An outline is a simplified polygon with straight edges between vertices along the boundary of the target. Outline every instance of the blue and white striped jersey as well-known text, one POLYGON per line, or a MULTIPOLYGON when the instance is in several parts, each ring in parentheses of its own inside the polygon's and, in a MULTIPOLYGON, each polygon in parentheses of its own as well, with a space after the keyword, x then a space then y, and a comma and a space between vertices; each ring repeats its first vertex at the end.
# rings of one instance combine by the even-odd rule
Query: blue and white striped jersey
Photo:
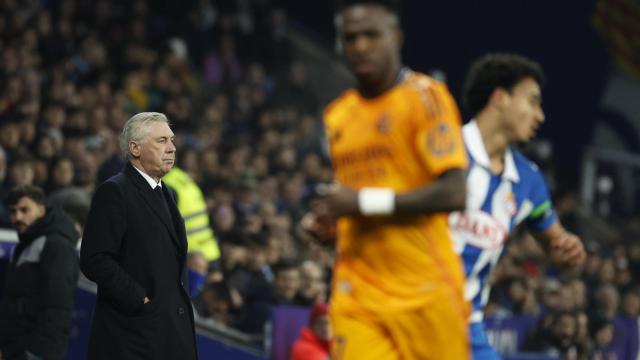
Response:
POLYGON ((482 311, 488 300, 490 288, 488 281, 492 269, 498 261, 510 232, 519 224, 523 222, 533 231, 543 231, 551 226, 556 220, 544 179, 538 168, 519 152, 509 147, 505 154, 503 174, 495 175, 490 168, 490 162, 476 122, 473 120, 463 127, 463 136, 469 157, 469 166, 467 174, 467 199, 465 212, 452 212, 448 218, 456 252, 462 256, 466 274, 465 297, 472 302, 473 308, 471 322, 482 321, 482 311))

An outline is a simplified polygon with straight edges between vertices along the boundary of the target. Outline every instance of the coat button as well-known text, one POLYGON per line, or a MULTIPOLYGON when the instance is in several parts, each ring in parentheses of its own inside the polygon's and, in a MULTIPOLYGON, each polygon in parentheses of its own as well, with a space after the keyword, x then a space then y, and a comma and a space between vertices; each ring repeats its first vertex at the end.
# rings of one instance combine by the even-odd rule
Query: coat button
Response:
POLYGON ((184 315, 185 313, 185 309, 182 307, 180 307, 176 310, 178 310, 178 314, 180 315, 184 315))

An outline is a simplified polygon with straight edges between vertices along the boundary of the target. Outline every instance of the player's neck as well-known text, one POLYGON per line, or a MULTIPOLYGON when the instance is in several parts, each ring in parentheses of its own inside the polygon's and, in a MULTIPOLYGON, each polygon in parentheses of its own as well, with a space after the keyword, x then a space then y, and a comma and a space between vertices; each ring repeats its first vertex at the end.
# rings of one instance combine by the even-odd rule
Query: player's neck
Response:
POLYGON ((402 68, 401 64, 397 64, 399 65, 393 67, 392 71, 389 71, 383 80, 375 84, 366 84, 360 83, 358 89, 362 97, 370 99, 377 97, 395 86, 400 81, 402 68))
POLYGON ((510 145, 508 136, 504 132, 497 117, 487 112, 478 114, 476 121, 481 135, 485 150, 487 153, 493 169, 497 172, 501 172, 504 162, 504 157, 507 147, 510 145))

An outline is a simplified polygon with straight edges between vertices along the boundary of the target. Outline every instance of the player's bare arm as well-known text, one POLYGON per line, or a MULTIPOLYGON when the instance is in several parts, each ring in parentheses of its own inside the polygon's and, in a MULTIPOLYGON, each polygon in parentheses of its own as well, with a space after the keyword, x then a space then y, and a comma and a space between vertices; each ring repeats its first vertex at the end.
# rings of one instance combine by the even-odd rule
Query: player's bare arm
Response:
POLYGON ((359 191, 336 184, 324 188, 318 192, 322 195, 312 203, 312 210, 319 218, 337 218, 342 216, 361 215, 385 215, 398 214, 411 215, 464 210, 466 197, 465 176, 464 171, 460 169, 454 169, 446 172, 433 183, 406 194, 395 194, 385 189, 364 189, 359 191), (374 202, 384 203, 392 200, 391 206, 384 204, 367 204, 368 199, 362 199, 367 196, 372 196, 374 202), (380 212, 371 212, 366 208, 369 207, 380 207, 380 212))
POLYGON ((396 212, 402 214, 418 214, 444 212, 461 211, 465 209, 466 196, 465 171, 461 169, 454 169, 448 171, 443 174, 433 183, 427 186, 420 188, 413 192, 397 196, 396 199, 396 212))
POLYGON ((583 244, 578 236, 566 230, 559 222, 556 222, 545 231, 534 233, 534 236, 543 247, 551 259, 553 263, 560 266, 579 267, 583 265, 586 259, 586 253, 583 244))

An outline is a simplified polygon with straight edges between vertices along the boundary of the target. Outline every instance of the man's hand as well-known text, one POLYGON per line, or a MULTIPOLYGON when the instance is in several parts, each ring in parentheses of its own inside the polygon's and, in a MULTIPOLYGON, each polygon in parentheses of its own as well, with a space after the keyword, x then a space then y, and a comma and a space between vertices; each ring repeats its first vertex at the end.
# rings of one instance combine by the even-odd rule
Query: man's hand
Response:
POLYGON ((581 267, 584 263, 587 257, 582 243, 576 235, 568 232, 563 233, 565 234, 551 238, 549 242, 549 254, 553 262, 559 265, 563 265, 575 268, 576 267, 581 267))
POLYGON ((336 219, 342 216, 355 215, 359 213, 358 202, 358 192, 353 189, 336 184, 332 184, 330 185, 317 185, 316 190, 319 195, 317 199, 311 202, 312 212, 316 215, 319 220, 323 221, 326 219, 336 219))
POLYGON ((305 237, 309 237, 312 242, 318 243, 323 246, 334 245, 336 238, 336 221, 329 218, 320 219, 314 212, 309 212, 300 220, 300 227, 305 237))
POLYGON ((144 304, 146 304, 150 302, 150 300, 146 295, 144 299, 144 304))

